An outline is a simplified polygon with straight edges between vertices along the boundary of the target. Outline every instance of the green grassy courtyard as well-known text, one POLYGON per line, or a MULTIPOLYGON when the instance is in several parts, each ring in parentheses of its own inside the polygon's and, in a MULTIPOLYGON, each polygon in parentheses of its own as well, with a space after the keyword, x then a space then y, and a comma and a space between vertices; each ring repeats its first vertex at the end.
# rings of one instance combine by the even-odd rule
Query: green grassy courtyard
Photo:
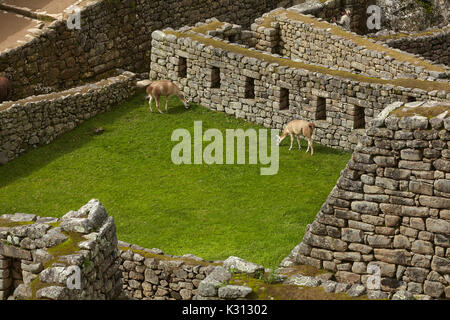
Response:
POLYGON ((172 149, 178 142, 171 141, 172 132, 179 127, 193 132, 194 121, 203 120, 203 131, 209 128, 226 129, 264 128, 196 105, 187 112, 177 99, 170 100, 169 114, 150 113, 142 93, 110 111, 85 122, 78 128, 61 136, 52 143, 30 151, 6 165, 0 167, 0 214, 21 212, 60 217, 70 210, 76 210, 93 198, 99 199, 116 221, 118 239, 150 248, 160 248, 166 253, 178 255, 192 253, 208 260, 225 259, 231 254, 273 269, 301 241, 306 225, 312 222, 350 157, 348 153, 316 145, 314 156, 305 153, 306 141, 302 139, 302 151, 295 148, 288 152, 289 138, 285 140, 280 148, 280 164, 278 175, 260 176, 261 165, 175 165, 171 160, 172 149), (106 131, 99 136, 93 132, 96 127, 103 127, 106 131))

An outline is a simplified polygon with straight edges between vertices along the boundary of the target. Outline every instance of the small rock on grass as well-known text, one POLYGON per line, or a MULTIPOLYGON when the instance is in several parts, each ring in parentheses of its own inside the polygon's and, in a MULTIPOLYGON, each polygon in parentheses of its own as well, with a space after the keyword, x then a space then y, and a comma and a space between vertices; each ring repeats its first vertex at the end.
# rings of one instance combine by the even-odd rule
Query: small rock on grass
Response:
POLYGON ((358 297, 363 295, 366 291, 365 287, 363 285, 359 284, 355 284, 351 286, 351 287, 347 292, 348 295, 352 297, 358 297))
POLYGON ((414 298, 413 294, 407 291, 401 290, 399 291, 398 291, 393 295, 392 300, 413 300, 414 298))
POLYGON ((218 290, 218 294, 220 298, 227 299, 231 299, 244 298, 249 295, 252 291, 252 289, 246 286, 228 285, 227 286, 221 287, 218 290))
POLYGON ((310 276, 306 276, 296 275, 297 276, 292 276, 285 281, 286 284, 292 284, 300 286, 312 287, 316 287, 320 285, 321 283, 321 281, 315 278, 310 276))
POLYGON ((234 256, 230 256, 230 257, 226 259, 223 263, 223 266, 229 270, 233 270, 238 273, 252 274, 263 273, 264 271, 264 267, 256 264, 234 256))
POLYGON ((382 290, 368 290, 367 294, 368 298, 373 300, 384 299, 388 299, 389 297, 389 293, 381 291, 382 290))
POLYGON ((337 283, 335 290, 336 293, 340 293, 345 292, 351 287, 351 285, 347 283, 337 283))
POLYGON ((325 292, 330 293, 335 292, 336 286, 337 286, 337 282, 330 280, 323 282, 322 287, 323 287, 325 292))

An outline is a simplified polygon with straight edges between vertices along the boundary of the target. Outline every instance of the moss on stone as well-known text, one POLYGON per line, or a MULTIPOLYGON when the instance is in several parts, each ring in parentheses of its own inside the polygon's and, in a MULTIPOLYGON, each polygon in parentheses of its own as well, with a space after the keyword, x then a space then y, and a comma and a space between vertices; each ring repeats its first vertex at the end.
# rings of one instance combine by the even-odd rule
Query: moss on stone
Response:
POLYGON ((307 265, 296 265, 292 267, 289 267, 287 272, 283 272, 284 275, 289 276, 297 274, 301 274, 307 276, 317 276, 323 274, 330 273, 329 271, 322 269, 318 269, 313 266, 307 265))
POLYGON ((11 221, 7 219, 0 218, 0 227, 4 227, 9 228, 18 226, 29 225, 34 224, 36 222, 30 221, 23 222, 11 221))
POLYGON ((272 27, 271 23, 276 21, 275 16, 279 14, 284 10, 280 8, 277 9, 269 13, 264 17, 262 23, 259 25, 266 28, 272 28, 272 27))
POLYGON ((208 31, 211 31, 219 29, 223 27, 225 23, 223 22, 218 21, 215 21, 208 23, 201 26, 195 27, 190 30, 193 32, 204 34, 208 34, 208 31))
POLYGON ((51 223, 48 224, 53 228, 59 227, 61 223, 61 221, 57 222, 51 223))
MULTIPOLYGON (((78 247, 79 242, 85 241, 81 234, 74 232, 61 232, 69 238, 66 241, 58 245, 47 250, 53 257, 52 259, 44 264, 44 270, 50 267, 56 262, 65 264, 59 260, 60 257, 73 254, 80 250, 79 245, 78 247)), ((49 283, 44 283, 39 280, 39 276, 30 283, 30 287, 32 291, 32 295, 31 300, 37 299, 37 291, 43 288, 53 286, 62 286, 61 284, 49 283)))
POLYGON ((429 15, 432 15, 434 11, 433 5, 428 1, 422 0, 415 0, 418 4, 422 6, 429 15))
POLYGON ((408 107, 404 106, 397 109, 391 112, 390 115, 397 117, 423 116, 429 119, 434 118, 443 113, 446 112, 445 118, 450 118, 450 105, 445 106, 441 106, 425 107, 421 106, 417 107, 408 107))
POLYGON ((278 283, 272 284, 260 279, 257 279, 245 274, 235 274, 229 282, 230 285, 242 285, 250 287, 253 291, 247 298, 253 300, 367 300, 368 296, 352 297, 344 293, 326 293, 322 287, 307 287, 278 283))
POLYGON ((195 266, 195 265, 208 266, 217 266, 221 264, 212 262, 204 261, 200 261, 193 259, 181 257, 172 257, 170 256, 153 253, 142 250, 134 249, 128 247, 124 247, 122 246, 118 248, 122 251, 126 251, 130 250, 134 253, 140 254, 141 255, 146 258, 152 258, 156 260, 171 261, 181 261, 188 265, 195 266))
POLYGON ((63 256, 74 254, 80 250, 79 243, 86 240, 81 234, 74 232, 61 232, 69 238, 66 241, 54 247, 47 249, 48 253, 52 255, 53 259, 49 261, 44 264, 44 268, 50 267, 53 263, 57 262, 64 263, 59 261, 59 258, 63 256))

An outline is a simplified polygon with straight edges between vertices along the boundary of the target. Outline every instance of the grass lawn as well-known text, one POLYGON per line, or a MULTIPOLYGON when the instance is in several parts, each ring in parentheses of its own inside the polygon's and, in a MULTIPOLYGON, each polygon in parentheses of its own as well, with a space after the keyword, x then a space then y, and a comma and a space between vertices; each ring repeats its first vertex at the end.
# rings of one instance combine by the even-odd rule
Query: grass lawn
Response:
POLYGON ((347 153, 316 145, 314 157, 305 153, 307 141, 303 140, 303 149, 288 151, 289 138, 280 146, 280 167, 277 175, 260 176, 260 165, 174 165, 171 160, 171 150, 178 142, 171 142, 172 131, 184 127, 193 133, 194 121, 203 120, 203 131, 209 128, 218 128, 225 134, 225 129, 252 128, 259 129, 263 127, 197 106, 187 111, 177 99, 171 100, 168 114, 150 114, 142 93, 110 111, 84 122, 80 127, 61 136, 52 143, 28 152, 5 166, 0 166, 0 214, 21 212, 60 217, 70 210, 76 210, 93 198, 99 199, 115 219, 119 239, 149 248, 159 248, 168 253, 177 255, 192 253, 209 260, 224 259, 233 255, 270 267, 276 267, 302 239, 306 225, 311 223, 350 157, 347 153), (106 131, 101 135, 94 135, 93 129, 103 127, 106 131))

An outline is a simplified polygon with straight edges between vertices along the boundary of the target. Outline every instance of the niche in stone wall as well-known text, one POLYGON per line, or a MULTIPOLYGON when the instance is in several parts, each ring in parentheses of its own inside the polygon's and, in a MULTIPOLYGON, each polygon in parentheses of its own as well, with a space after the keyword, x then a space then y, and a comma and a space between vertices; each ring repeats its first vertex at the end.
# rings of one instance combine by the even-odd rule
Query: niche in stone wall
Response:
POLYGON ((289 110, 289 89, 284 88, 280 88, 279 106, 280 110, 289 110))
POLYGON ((364 109, 363 107, 355 106, 354 109, 354 113, 353 118, 354 124, 353 128, 356 129, 364 129, 365 127, 365 114, 364 109))
POLYGON ((179 57, 178 68, 177 73, 179 78, 186 78, 187 76, 187 58, 181 57, 179 57))
POLYGON ((315 101, 316 105, 315 119, 318 120, 326 120, 326 98, 322 97, 317 97, 317 100, 315 101))
POLYGON ((234 34, 227 36, 226 39, 227 40, 232 43, 235 43, 236 41, 236 35, 234 34))
POLYGON ((220 68, 216 67, 212 67, 210 76, 211 76, 210 80, 211 86, 211 88, 219 88, 221 87, 221 83, 220 68))
POLYGON ((254 99, 255 97, 255 79, 250 77, 246 77, 245 84, 245 98, 248 99, 254 99))
POLYGON ((404 102, 408 103, 411 102, 416 102, 417 100, 415 97, 411 96, 407 96, 404 98, 404 102))

